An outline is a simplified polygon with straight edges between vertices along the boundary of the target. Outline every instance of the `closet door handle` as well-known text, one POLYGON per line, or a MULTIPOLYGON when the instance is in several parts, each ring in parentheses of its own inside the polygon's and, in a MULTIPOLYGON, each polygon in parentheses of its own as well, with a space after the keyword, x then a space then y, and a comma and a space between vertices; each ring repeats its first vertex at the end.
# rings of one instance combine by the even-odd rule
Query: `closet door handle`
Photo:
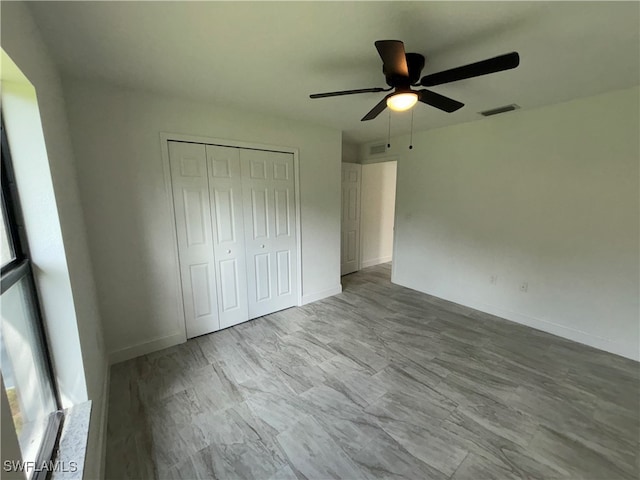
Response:
POLYGON ((263 248, 264 250, 265 246, 264 243, 263 245, 262 243, 261 248, 263 248))
POLYGON ((229 248, 227 251, 227 254, 230 254, 231 252, 231 251, 229 248))

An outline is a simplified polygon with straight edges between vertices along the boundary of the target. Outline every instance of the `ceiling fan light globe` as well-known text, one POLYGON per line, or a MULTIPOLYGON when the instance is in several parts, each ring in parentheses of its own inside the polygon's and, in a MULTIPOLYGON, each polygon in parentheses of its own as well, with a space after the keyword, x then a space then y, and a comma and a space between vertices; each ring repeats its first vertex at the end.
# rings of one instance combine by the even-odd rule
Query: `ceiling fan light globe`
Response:
POLYGON ((404 111, 408 110, 414 106, 418 102, 418 97, 417 93, 413 92, 404 92, 393 95, 387 99, 387 105, 391 110, 398 111, 404 111))

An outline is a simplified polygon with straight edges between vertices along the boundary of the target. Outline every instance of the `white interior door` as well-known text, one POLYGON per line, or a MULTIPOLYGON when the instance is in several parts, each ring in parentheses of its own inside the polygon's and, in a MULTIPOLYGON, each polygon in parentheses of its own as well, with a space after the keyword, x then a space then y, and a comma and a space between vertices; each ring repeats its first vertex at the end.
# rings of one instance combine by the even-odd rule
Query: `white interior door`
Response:
POLYGON ((242 197, 242 184, 240 162, 240 150, 236 148, 207 145, 206 150, 208 166, 211 207, 213 221, 215 270, 219 313, 220 328, 225 328, 248 320, 247 285, 242 197))
POLYGON ((360 269, 392 261, 394 236, 396 185, 397 161, 386 161, 362 165, 361 188, 360 255, 360 269))
POLYGON ((293 154, 241 149, 240 154, 241 163, 247 269, 248 301, 249 317, 254 318, 295 305, 297 300, 296 289, 297 282, 296 223, 293 165, 293 154))
POLYGON ((342 202, 341 225, 341 275, 343 275, 357 271, 360 267, 359 263, 360 253, 360 199, 361 177, 361 165, 349 163, 342 163, 342 202))
POLYGON ((206 151, 204 145, 178 142, 169 142, 169 152, 180 268, 187 337, 191 338, 220 329, 217 300, 215 290, 215 276, 214 255, 206 151))

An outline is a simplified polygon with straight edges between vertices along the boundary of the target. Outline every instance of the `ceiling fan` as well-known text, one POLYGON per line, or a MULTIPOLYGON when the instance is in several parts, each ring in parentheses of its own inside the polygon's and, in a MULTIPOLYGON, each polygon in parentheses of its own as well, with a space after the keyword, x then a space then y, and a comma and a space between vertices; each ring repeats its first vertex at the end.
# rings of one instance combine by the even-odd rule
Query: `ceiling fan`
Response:
POLYGON ((383 70, 388 88, 379 87, 323 93, 310 94, 311 99, 365 93, 394 91, 388 94, 360 120, 365 121, 374 119, 387 107, 396 111, 402 111, 410 109, 419 101, 449 113, 453 112, 461 108, 465 104, 426 89, 414 90, 410 87, 423 86, 434 86, 515 68, 519 65, 519 55, 516 51, 467 65, 420 77, 425 64, 425 57, 417 53, 405 53, 403 41, 393 40, 380 40, 375 42, 375 46, 383 62, 383 70))

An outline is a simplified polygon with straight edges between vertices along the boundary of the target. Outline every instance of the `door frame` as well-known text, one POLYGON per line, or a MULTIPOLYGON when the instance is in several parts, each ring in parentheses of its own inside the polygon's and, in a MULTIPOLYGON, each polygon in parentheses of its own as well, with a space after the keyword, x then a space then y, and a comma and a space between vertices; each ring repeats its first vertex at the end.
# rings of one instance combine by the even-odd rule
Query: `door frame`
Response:
POLYGON ((358 163, 346 162, 342 162, 341 167, 341 193, 342 191, 342 174, 344 166, 347 165, 350 167, 355 165, 359 171, 359 179, 358 196, 357 200, 358 204, 357 208, 358 212, 358 230, 356 264, 356 270, 345 274, 342 269, 342 256, 343 252, 342 249, 343 231, 342 216, 344 212, 342 210, 344 206, 344 197, 341 198, 341 256, 340 275, 341 277, 348 274, 357 272, 357 271, 361 270, 362 264, 362 234, 361 236, 362 230, 362 175, 363 165, 358 163))
MULTIPOLYGON (((364 175, 365 167, 379 164, 395 162, 396 164, 396 181, 394 187, 394 209, 393 211, 394 227, 392 231, 393 235, 391 258, 392 258, 392 275, 393 277, 394 265, 393 258, 395 258, 396 252, 396 235, 395 235, 397 216, 396 217, 397 193, 398 192, 397 185, 397 181, 398 161, 396 157, 387 156, 383 159, 374 161, 370 161, 362 164, 362 182, 364 179, 364 175)), ((362 254, 363 250, 362 245, 362 237, 361 235, 360 254, 360 268, 366 268, 368 267, 363 267, 364 263, 362 254)), ((363 216, 361 217, 361 229, 362 227, 363 216)), ((361 196, 364 191, 364 187, 361 190, 361 196)))
POLYGON ((298 279, 296 287, 297 293, 297 306, 302 306, 302 273, 301 222, 300 182, 299 161, 299 149, 297 148, 242 141, 223 139, 213 137, 199 136, 165 132, 160 132, 160 142, 163 171, 168 202, 167 206, 171 221, 171 228, 174 240, 173 257, 176 268, 176 280, 182 318, 181 331, 184 337, 183 341, 187 341, 186 325, 178 248, 178 234, 175 219, 175 211, 170 166, 169 147, 167 142, 171 141, 239 148, 286 153, 293 154, 294 172, 294 201, 296 212, 296 245, 297 273, 298 279))

